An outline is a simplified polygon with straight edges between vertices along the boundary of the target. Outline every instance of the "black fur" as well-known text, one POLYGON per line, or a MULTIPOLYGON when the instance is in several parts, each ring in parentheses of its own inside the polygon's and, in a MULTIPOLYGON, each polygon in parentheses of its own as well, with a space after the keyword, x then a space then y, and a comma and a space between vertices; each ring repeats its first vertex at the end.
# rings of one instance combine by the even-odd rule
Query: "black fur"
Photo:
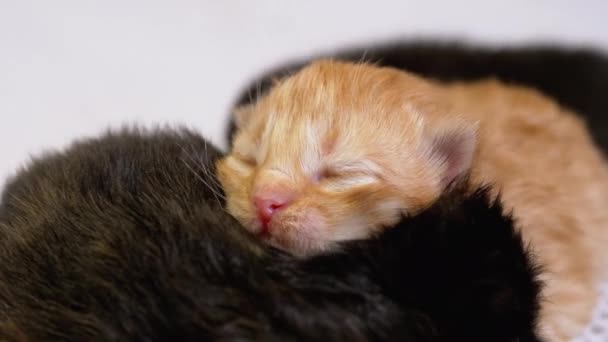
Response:
POLYGON ((301 261, 265 246, 248 234, 222 208, 221 195, 215 195, 208 185, 218 190, 212 168, 219 152, 199 136, 186 130, 160 130, 152 132, 127 130, 76 143, 65 152, 49 154, 32 162, 7 184, 0 206, 0 340, 67 341, 262 340, 377 341, 539 341, 534 333, 539 289, 535 269, 510 218, 503 215, 499 204, 491 201, 483 190, 468 195, 457 189, 446 194, 434 206, 415 217, 405 219, 398 226, 375 239, 346 244, 341 252, 301 261))
MULTIPOLYGON (((608 86, 608 58, 600 52, 590 49, 561 48, 548 46, 530 47, 495 48, 449 43, 396 41, 391 43, 363 46, 330 53, 320 54, 319 57, 330 57, 353 61, 368 61, 387 66, 408 70, 425 76, 448 81, 453 80, 471 80, 490 77, 495 77, 507 82, 517 83, 534 87, 553 97, 563 104, 575 110, 585 117, 596 142, 604 148, 608 148, 608 97, 604 93, 608 86)), ((246 89, 237 100, 237 105, 247 103, 268 89, 272 80, 294 72, 308 63, 309 59, 288 63, 267 72, 246 89)), ((228 133, 228 138, 234 133, 234 127, 231 123, 228 133)))

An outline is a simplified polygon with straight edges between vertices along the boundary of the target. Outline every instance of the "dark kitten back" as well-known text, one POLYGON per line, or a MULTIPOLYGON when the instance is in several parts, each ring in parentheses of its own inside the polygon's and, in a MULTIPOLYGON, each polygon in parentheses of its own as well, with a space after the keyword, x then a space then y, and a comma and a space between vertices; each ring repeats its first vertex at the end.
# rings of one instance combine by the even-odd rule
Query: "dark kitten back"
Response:
POLYGON ((0 206, 0 340, 37 341, 210 340, 437 341, 536 341, 535 328, 539 285, 535 279, 536 271, 510 218, 481 191, 470 196, 457 189, 445 195, 436 205, 416 217, 408 218, 380 238, 345 245, 342 252, 307 260, 298 260, 266 247, 253 238, 222 209, 222 194, 216 183, 213 166, 220 154, 201 137, 187 130, 125 130, 78 142, 64 152, 49 154, 32 162, 7 184, 0 206))
POLYGON ((397 330, 400 313, 392 303, 375 293, 349 291, 336 278, 332 281, 332 300, 323 301, 329 279, 323 285, 307 284, 307 274, 300 275, 288 257, 276 257, 282 262, 272 263, 267 249, 245 232, 222 208, 222 195, 215 186, 213 162, 220 154, 202 138, 186 130, 151 132, 126 130, 95 139, 78 142, 64 153, 51 154, 35 161, 7 185, 0 210, 0 335, 10 339, 53 340, 283 340, 291 336, 296 339, 362 340, 368 337, 386 338, 397 330), (369 305, 369 312, 355 312, 352 306, 369 305), (277 266, 276 276, 265 269, 277 266), (292 279, 300 288, 291 288, 289 283, 292 279), (339 325, 344 318, 352 325, 339 325))

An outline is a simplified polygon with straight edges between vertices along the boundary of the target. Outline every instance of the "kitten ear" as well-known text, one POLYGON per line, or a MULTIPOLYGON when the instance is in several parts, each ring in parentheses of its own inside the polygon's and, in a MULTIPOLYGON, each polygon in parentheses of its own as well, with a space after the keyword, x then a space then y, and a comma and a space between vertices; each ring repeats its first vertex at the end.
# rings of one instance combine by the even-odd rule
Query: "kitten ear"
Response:
POLYGON ((431 136, 431 149, 432 159, 438 163, 438 167, 442 170, 441 177, 441 183, 443 187, 447 187, 453 181, 458 177, 470 172, 477 144, 477 139, 478 123, 471 124, 457 123, 441 129, 431 136))
POLYGON ((234 122, 237 129, 241 129, 242 128, 246 125, 248 121, 251 116, 253 109, 251 104, 247 105, 245 105, 234 109, 233 114, 234 122))

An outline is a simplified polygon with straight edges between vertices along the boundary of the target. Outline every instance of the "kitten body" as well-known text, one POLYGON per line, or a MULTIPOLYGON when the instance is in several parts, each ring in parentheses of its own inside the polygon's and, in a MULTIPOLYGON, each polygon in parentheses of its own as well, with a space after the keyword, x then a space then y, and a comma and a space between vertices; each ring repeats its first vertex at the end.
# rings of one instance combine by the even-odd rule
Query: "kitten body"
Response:
POLYGON ((235 137, 232 154, 218 164, 219 177, 228 195, 228 209, 251 231, 259 233, 272 244, 300 255, 313 254, 335 248, 337 241, 369 237, 394 223, 402 213, 415 213, 432 203, 458 175, 471 171, 472 184, 493 184, 502 195, 506 208, 513 211, 526 240, 530 243, 547 269, 544 275, 547 285, 541 316, 546 335, 552 340, 566 340, 577 334, 588 321, 597 295, 596 286, 605 270, 608 215, 608 169, 601 155, 594 146, 582 122, 575 115, 534 90, 489 80, 466 83, 441 84, 401 71, 367 65, 320 61, 281 81, 257 102, 239 110, 235 118, 240 129, 235 137), (270 220, 265 219, 260 199, 270 199, 274 209, 270 220))
POLYGON ((539 341, 534 332, 539 285, 522 240, 509 215, 503 215, 500 203, 493 203, 482 189, 471 194, 455 189, 418 216, 406 219, 377 239, 348 243, 343 252, 301 260, 274 250, 246 232, 223 208, 222 196, 212 168, 220 153, 200 136, 187 130, 125 130, 77 142, 65 151, 50 153, 33 161, 8 182, 0 202, 0 341, 347 341, 539 341))

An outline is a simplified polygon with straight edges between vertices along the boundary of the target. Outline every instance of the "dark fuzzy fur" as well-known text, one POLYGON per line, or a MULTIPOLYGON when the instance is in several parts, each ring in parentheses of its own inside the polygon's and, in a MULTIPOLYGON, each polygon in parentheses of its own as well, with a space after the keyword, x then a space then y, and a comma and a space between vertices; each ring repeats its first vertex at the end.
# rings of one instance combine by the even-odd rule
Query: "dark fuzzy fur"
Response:
MULTIPOLYGON (((537 47, 488 48, 463 45, 451 43, 395 41, 391 43, 359 47, 330 53, 320 54, 319 57, 330 57, 353 61, 368 61, 383 66, 388 66, 408 70, 429 77, 447 81, 458 80, 472 80, 490 77, 495 77, 507 82, 527 85, 538 89, 585 116, 596 142, 604 148, 608 148, 608 97, 604 93, 608 86, 608 58, 601 53, 592 49, 569 49, 549 46, 537 47)), ((267 72, 246 89, 237 100, 238 105, 250 102, 269 88, 273 80, 294 72, 307 64, 309 59, 288 63, 267 72)), ((230 125, 228 135, 232 135, 235 126, 230 125)))
POLYGON ((162 130, 151 132, 127 130, 79 142, 63 153, 52 153, 36 160, 7 184, 0 207, 0 340, 37 341, 62 340, 76 341, 253 340, 357 341, 374 340, 425 341, 538 341, 534 333, 539 285, 535 279, 536 272, 509 217, 481 190, 468 196, 456 188, 423 213, 407 220, 375 239, 347 244, 341 252, 300 261, 269 248, 250 236, 222 208, 222 203, 203 182, 214 185, 213 162, 220 154, 197 135, 185 130, 162 130))

